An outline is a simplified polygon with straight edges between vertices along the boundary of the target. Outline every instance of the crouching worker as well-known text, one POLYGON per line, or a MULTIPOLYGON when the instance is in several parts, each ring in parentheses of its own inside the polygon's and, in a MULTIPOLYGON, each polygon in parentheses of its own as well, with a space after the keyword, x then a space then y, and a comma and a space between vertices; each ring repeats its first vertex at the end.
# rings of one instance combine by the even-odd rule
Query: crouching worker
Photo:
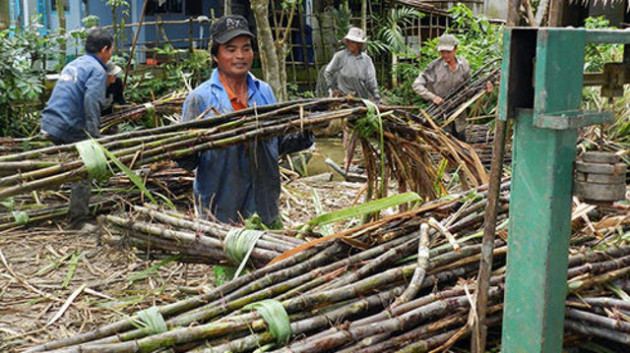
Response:
MULTIPOLYGON (((301 133, 258 141, 204 152, 197 158, 177 162, 186 169, 196 169, 194 192, 196 205, 204 217, 210 215, 220 221, 234 224, 254 214, 258 215, 266 226, 276 228, 280 225, 278 205, 281 184, 278 162, 278 157, 283 154, 296 152, 312 145, 313 141, 311 131, 305 131, 301 133)), ((195 89, 186 99, 183 106, 183 120, 188 121, 196 118, 211 107, 223 114, 255 106, 262 106, 277 103, 269 84, 258 79, 249 72, 253 61, 253 35, 245 18, 241 16, 231 15, 218 18, 211 28, 212 45, 211 52, 215 69, 208 80, 195 89)), ((210 117, 212 113, 208 113, 204 118, 210 117)))
MULTIPOLYGON (((99 137, 101 111, 104 105, 107 86, 107 69, 106 65, 112 56, 113 46, 113 37, 109 32, 103 29, 97 28, 90 31, 85 43, 86 54, 76 59, 64 67, 42 114, 41 127, 42 134, 56 144, 65 144, 78 142, 93 137, 99 137)), ((71 194, 68 214, 71 227, 79 227, 89 215, 89 200, 91 192, 87 180, 73 185, 71 194)))

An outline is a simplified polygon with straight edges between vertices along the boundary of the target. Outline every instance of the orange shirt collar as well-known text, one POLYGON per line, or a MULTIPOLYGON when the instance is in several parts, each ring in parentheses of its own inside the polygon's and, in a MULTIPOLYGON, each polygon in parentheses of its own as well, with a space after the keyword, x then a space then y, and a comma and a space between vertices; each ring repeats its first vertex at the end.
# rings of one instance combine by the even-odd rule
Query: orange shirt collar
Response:
POLYGON ((236 111, 244 109, 248 107, 247 102, 242 102, 233 92, 230 88, 225 82, 220 72, 221 71, 218 72, 220 81, 226 91, 231 104, 234 111, 236 111))

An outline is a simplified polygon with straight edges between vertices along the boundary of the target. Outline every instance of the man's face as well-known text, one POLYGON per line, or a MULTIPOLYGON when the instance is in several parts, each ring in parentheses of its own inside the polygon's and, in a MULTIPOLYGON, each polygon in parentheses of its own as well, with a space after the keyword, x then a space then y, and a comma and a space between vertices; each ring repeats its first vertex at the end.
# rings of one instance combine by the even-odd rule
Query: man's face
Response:
POLYGON ((455 54, 457 50, 457 48, 454 48, 454 49, 450 51, 444 50, 440 51, 440 55, 441 57, 446 63, 451 64, 455 62, 455 54))
POLYGON ((213 57, 222 73, 229 76, 239 77, 247 74, 252 65, 254 55, 250 36, 238 36, 226 43, 219 46, 217 55, 213 57))
POLYGON ((107 75, 107 84, 108 86, 112 84, 116 81, 116 76, 114 75, 107 75))
POLYGON ((355 42, 350 40, 346 40, 346 45, 349 51, 356 55, 358 54, 363 44, 361 43, 355 42))

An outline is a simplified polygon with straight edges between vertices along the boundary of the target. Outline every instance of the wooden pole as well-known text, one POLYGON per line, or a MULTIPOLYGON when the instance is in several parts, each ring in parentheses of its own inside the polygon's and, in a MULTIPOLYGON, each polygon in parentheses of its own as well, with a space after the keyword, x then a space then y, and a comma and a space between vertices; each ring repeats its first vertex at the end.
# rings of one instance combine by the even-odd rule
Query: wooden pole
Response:
MULTIPOLYGON (((497 214, 503 163, 505 151, 505 143, 507 128, 507 122, 498 118, 498 113, 495 122, 495 128, 493 148, 493 154, 489 179, 487 206, 485 213, 484 232, 482 240, 482 247, 474 305, 475 303, 477 317, 472 328, 471 353, 481 353, 485 352, 487 333, 486 314, 489 288, 492 266, 497 214)), ((517 10, 518 0, 509 0, 508 18, 507 27, 514 27, 518 20, 517 10)))
POLYGON ((123 85, 127 85, 126 84, 130 69, 132 60, 136 45, 139 35, 140 30, 141 30, 147 5, 149 0, 145 0, 143 6, 140 17, 138 25, 138 27, 134 36, 134 37, 127 64, 125 70, 125 74, 123 82, 123 85))

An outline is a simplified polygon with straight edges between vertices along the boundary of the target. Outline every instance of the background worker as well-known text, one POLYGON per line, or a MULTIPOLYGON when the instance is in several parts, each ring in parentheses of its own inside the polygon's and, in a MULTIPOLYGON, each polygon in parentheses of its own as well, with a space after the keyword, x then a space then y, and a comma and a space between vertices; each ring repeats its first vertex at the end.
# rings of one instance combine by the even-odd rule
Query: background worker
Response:
MULTIPOLYGON (((445 98, 450 94, 460 85, 471 78, 470 65, 466 59, 456 56, 458 41, 455 36, 448 34, 444 34, 439 38, 437 48, 441 57, 428 64, 426 68, 415 80, 412 86, 413 90, 424 99, 437 105, 443 104, 445 98)), ((446 130, 461 141, 466 141, 466 112, 462 112, 451 124, 447 125, 446 130)))
MULTIPOLYGON (((380 101, 381 97, 379 92, 375 69, 372 60, 363 50, 367 39, 363 30, 356 27, 351 27, 342 41, 346 46, 346 49, 336 52, 330 62, 326 67, 324 74, 327 86, 331 88, 333 96, 352 96, 365 99, 371 99, 376 102, 380 101)), ((343 141, 345 153, 344 164, 344 169, 347 171, 350 165, 357 138, 353 133, 351 138, 348 130, 344 130, 343 141)))
POLYGON ((107 73, 107 85, 105 106, 101 113, 102 116, 112 114, 113 110, 114 104, 121 105, 125 105, 126 101, 124 98, 124 86, 122 80, 118 75, 124 70, 110 61, 106 65, 108 70, 107 73))
MULTIPOLYGON (((105 103, 105 95, 107 87, 107 64, 112 56, 113 48, 113 37, 109 32, 103 29, 97 28, 90 31, 86 39, 85 48, 86 53, 65 66, 62 71, 42 114, 41 127, 42 134, 57 144, 73 143, 84 140, 90 137, 100 137, 99 131, 101 111, 105 103)), ((89 215, 89 200, 91 193, 87 180, 73 185, 71 193, 68 214, 70 227, 79 227, 89 215)))
MULTIPOLYGON (((247 218, 256 213, 265 225, 274 228, 280 226, 278 204, 280 189, 280 175, 278 161, 279 155, 295 152, 308 147, 313 144, 312 133, 307 130, 302 133, 268 139, 204 152, 196 159, 178 161, 181 166, 187 169, 196 169, 194 188, 195 202, 203 217, 209 214, 220 221, 227 223, 240 223, 241 219, 247 218)), ((217 68, 212 73, 210 79, 200 85, 186 98, 183 107, 183 121, 195 119, 211 107, 222 114, 251 107, 275 104, 276 100, 270 86, 249 72, 253 61, 253 35, 245 18, 241 16, 232 15, 218 18, 211 28, 212 45, 211 50, 212 59, 217 68)), ((210 117, 213 113, 208 113, 204 118, 210 117)))
POLYGON ((89 137, 100 137, 99 131, 101 110, 105 103, 105 97, 107 86, 107 69, 106 65, 112 56, 113 46, 113 37, 109 32, 103 29, 97 28, 90 31, 86 40, 85 47, 86 53, 65 66, 62 71, 42 114, 41 127, 42 132, 50 138, 55 144, 71 143, 83 140, 89 137))

